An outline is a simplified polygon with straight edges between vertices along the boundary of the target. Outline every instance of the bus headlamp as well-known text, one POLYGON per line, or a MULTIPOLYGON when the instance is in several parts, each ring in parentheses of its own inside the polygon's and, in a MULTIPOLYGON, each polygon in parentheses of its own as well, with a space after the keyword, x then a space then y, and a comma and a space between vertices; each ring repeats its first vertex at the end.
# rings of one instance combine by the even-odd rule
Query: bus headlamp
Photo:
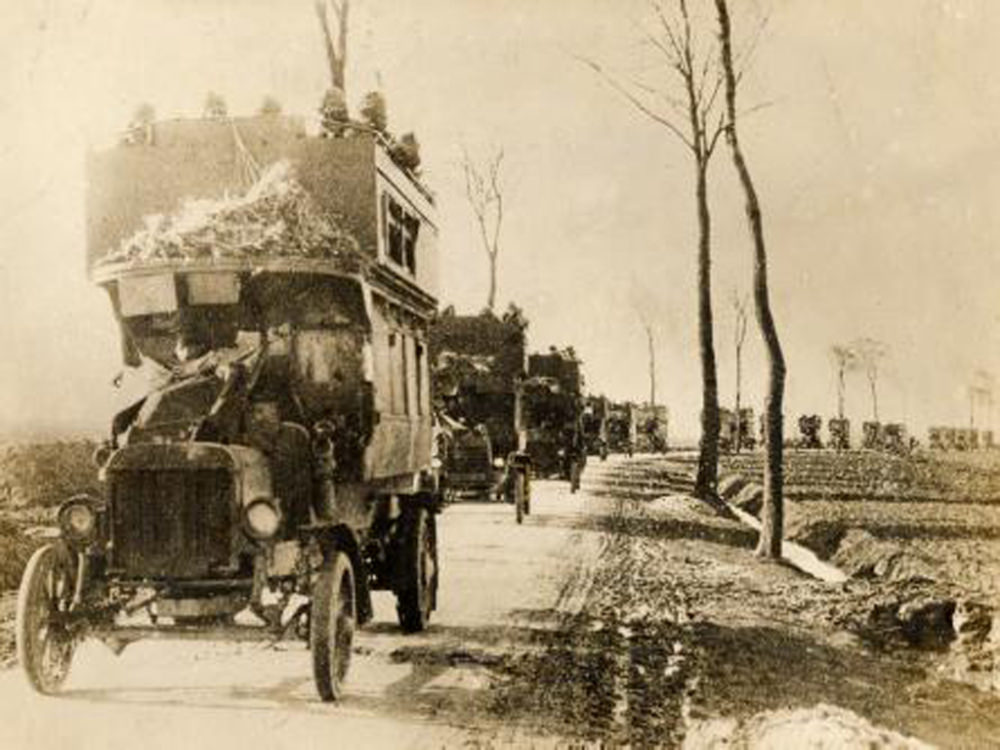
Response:
POLYGON ((244 524, 247 534, 253 538, 261 541, 273 538, 279 530, 281 522, 281 514, 279 509, 271 498, 261 497, 250 502, 244 509, 244 524))
POLYGON ((66 501, 59 509, 57 517, 59 526, 63 534, 69 541, 81 543, 89 542, 96 537, 97 525, 97 512, 90 497, 85 495, 78 495, 66 501))

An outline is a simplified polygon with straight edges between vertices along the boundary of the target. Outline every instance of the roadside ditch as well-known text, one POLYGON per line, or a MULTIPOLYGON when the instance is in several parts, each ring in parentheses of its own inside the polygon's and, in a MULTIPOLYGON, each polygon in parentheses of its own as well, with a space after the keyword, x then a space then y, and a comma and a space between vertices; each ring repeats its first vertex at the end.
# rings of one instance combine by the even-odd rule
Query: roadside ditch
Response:
MULTIPOLYGON (((840 618, 843 625, 869 645, 882 649, 914 649, 932 656, 934 665, 943 676, 963 682, 985 691, 1000 692, 1000 612, 990 596, 953 580, 923 550, 919 540, 883 538, 845 519, 810 518, 803 512, 786 518, 785 560, 803 572, 824 581, 841 585, 852 595, 840 618)), ((763 485, 738 473, 724 473, 719 481, 719 494, 739 519, 759 531, 763 492, 763 485)))

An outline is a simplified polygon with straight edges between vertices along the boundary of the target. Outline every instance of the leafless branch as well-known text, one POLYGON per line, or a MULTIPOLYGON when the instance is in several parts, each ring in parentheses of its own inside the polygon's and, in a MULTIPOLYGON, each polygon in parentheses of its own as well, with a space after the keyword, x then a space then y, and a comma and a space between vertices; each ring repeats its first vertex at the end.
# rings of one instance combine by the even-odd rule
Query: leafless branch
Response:
POLYGON ((488 309, 494 310, 497 285, 497 264, 501 249, 500 234, 504 217, 504 200, 501 176, 504 151, 499 147, 494 154, 483 162, 477 164, 464 149, 462 165, 468 201, 476 222, 483 248, 489 260, 489 294, 487 300, 488 309))
POLYGON ((667 18, 660 3, 654 1, 650 4, 657 15, 665 35, 673 51, 678 64, 682 65, 685 58, 682 48, 672 24, 667 18))
POLYGON ((650 96, 659 98, 667 106, 673 111, 676 116, 682 117, 686 117, 686 106, 683 101, 671 95, 667 90, 646 84, 641 81, 632 79, 630 84, 640 91, 644 92, 650 96))
POLYGON ((677 56, 676 51, 663 42, 664 41, 648 31, 639 27, 638 30, 642 37, 643 41, 649 43, 659 51, 667 61, 668 65, 672 68, 681 72, 681 58, 677 56))
POLYGON ((724 114, 720 114, 716 126, 708 140, 706 150, 706 159, 710 159, 721 137, 726 132, 725 118, 724 114))
POLYGON ((754 30, 753 36, 749 37, 743 49, 736 53, 735 58, 735 64, 740 73, 746 70, 750 66, 755 55, 764 32, 770 21, 770 13, 765 13, 759 16, 759 20, 754 30))
POLYGON ((777 101, 775 100, 769 100, 767 101, 761 102, 746 109, 740 111, 738 116, 742 119, 743 118, 769 108, 776 105, 777 101))
POLYGON ((504 155, 504 151, 501 147, 489 165, 490 183, 490 189, 496 205, 494 229, 490 252, 492 257, 496 258, 499 252, 499 235, 503 219, 503 193, 499 181, 500 169, 504 155))
POLYGON ((722 89, 724 79, 722 75, 718 74, 712 89, 704 103, 703 107, 706 113, 711 112, 715 107, 719 94, 722 89))
POLYGON ((597 62, 582 56, 576 55, 577 59, 597 73, 609 85, 638 110, 654 121, 666 128, 688 148, 693 151, 697 150, 695 144, 672 122, 665 116, 657 112, 643 102, 624 86, 615 78, 607 73, 597 62))

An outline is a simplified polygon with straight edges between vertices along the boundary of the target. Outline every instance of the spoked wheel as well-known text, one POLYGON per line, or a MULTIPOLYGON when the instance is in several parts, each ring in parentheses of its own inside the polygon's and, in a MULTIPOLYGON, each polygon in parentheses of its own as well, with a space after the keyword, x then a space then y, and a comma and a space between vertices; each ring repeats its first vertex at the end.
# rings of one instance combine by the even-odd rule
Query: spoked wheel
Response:
POLYGON ((325 563, 315 583, 312 598, 310 617, 310 640, 314 677, 318 693, 323 701, 334 701, 342 698, 344 681, 349 668, 356 620, 354 573, 349 557, 342 551, 333 552, 325 563))
POLYGON ((514 478, 514 500, 517 524, 521 524, 525 515, 530 513, 525 477, 523 472, 517 471, 514 478))
POLYGON ((400 557, 397 587, 397 612, 400 625, 405 632, 418 632, 426 629, 436 602, 436 592, 438 583, 436 537, 433 515, 425 508, 416 508, 406 514, 403 520, 404 525, 399 551, 400 557))
POLYGON ((18 594, 16 618, 16 643, 18 659, 32 687, 41 694, 57 693, 68 675, 75 647, 75 641, 66 624, 74 591, 74 573, 71 559, 51 544, 38 549, 30 559, 23 575, 18 594))

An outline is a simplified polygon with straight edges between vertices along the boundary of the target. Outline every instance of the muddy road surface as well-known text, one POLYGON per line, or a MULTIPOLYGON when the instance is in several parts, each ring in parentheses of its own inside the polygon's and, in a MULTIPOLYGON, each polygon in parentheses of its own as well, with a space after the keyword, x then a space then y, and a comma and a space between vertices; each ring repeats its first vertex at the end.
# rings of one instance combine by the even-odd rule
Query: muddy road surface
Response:
POLYGON ((116 658, 100 643, 81 647, 63 696, 45 699, 30 692, 17 669, 0 672, 3 748, 132 748, 490 747, 611 746, 656 747, 996 747, 1000 732, 1000 700, 941 677, 927 655, 873 650, 844 625, 858 597, 852 586, 818 581, 787 566, 759 561, 752 554, 756 532, 683 495, 690 489, 689 464, 649 458, 612 459, 589 462, 582 491, 571 495, 565 482, 535 482, 531 515, 518 527, 511 505, 466 503, 449 506, 439 520, 441 583, 438 609, 427 632, 405 637, 397 628, 392 596, 378 594, 375 621, 357 636, 346 698, 336 706, 319 702, 312 682, 309 655, 300 644, 137 643, 116 658))
POLYGON ((86 642, 78 652, 63 695, 47 699, 31 693, 17 667, 0 673, 0 709, 4 748, 133 748, 141 736, 143 748, 304 748, 324 746, 355 747, 439 747, 494 742, 532 744, 533 730, 505 725, 502 706, 491 693, 498 667, 513 656, 541 648, 563 618, 581 610, 586 594, 585 577, 578 573, 597 561, 601 533, 577 528, 587 502, 583 493, 571 495, 565 482, 537 482, 529 523, 518 527, 512 505, 466 503, 449 506, 439 519, 441 577, 439 606, 426 633, 403 636, 396 623, 394 597, 383 593, 375 594, 376 620, 356 636, 347 697, 338 705, 322 704, 315 695, 308 652, 299 643, 254 644, 139 642, 116 657, 100 643, 86 642))

